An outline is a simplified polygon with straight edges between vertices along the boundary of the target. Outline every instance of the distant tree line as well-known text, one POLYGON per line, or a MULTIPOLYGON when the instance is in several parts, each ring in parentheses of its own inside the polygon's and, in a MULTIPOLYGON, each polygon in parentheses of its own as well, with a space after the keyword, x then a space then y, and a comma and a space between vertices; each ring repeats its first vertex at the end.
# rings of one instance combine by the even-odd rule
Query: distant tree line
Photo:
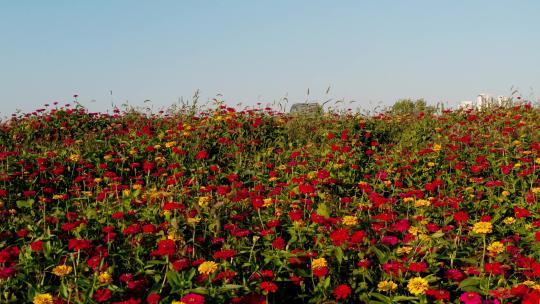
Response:
POLYGON ((416 114, 423 113, 428 114, 436 112, 437 108, 433 106, 427 105, 426 101, 422 98, 414 100, 412 99, 400 99, 395 102, 390 108, 388 112, 392 114, 416 114))

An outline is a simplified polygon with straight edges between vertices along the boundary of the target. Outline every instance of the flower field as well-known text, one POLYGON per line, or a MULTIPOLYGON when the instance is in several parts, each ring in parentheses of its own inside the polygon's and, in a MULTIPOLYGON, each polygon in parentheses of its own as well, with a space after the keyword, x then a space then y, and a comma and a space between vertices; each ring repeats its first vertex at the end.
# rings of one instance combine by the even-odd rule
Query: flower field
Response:
POLYGON ((381 114, 369 116, 345 112, 313 116, 289 115, 266 109, 238 111, 219 104, 202 114, 186 111, 150 113, 116 109, 111 113, 90 113, 80 106, 47 106, 31 114, 15 115, 0 125, 0 303, 173 303, 178 304, 233 303, 540 303, 540 109, 524 102, 514 106, 473 111, 448 110, 438 114, 381 114))

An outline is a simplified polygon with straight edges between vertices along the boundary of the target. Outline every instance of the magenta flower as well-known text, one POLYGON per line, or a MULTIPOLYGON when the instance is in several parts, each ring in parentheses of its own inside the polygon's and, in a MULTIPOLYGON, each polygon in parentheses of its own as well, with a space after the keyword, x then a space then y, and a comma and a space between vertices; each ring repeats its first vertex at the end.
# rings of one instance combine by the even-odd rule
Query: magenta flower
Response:
POLYGON ((478 294, 474 292, 465 292, 460 296, 460 300, 465 304, 480 304, 482 303, 482 299, 479 294, 478 294))

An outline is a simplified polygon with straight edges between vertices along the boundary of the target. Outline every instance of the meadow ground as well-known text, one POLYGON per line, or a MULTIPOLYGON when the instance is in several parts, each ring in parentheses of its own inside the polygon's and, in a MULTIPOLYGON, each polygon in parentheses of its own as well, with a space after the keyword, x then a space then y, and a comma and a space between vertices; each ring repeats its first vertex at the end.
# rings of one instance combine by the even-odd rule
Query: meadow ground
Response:
POLYGON ((239 111, 220 105, 202 114, 186 111, 154 114, 115 110, 113 114, 91 113, 80 107, 46 107, 28 115, 19 115, 0 125, 0 303, 9 303, 275 303, 540 303, 540 109, 524 103, 515 106, 477 111, 450 110, 434 114, 382 114, 370 116, 348 113, 329 113, 318 116, 292 116, 267 109, 239 111))

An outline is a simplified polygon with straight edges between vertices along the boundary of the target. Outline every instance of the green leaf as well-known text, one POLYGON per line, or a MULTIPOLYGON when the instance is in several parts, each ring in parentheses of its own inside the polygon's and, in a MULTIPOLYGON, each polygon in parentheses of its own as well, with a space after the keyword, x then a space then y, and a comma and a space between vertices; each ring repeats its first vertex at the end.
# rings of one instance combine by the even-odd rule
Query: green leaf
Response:
POLYGON ((68 298, 68 291, 66 286, 63 282, 60 287, 60 293, 64 298, 68 298))
POLYGON ((98 217, 98 215, 96 210, 92 208, 89 208, 87 209, 85 214, 88 219, 97 219, 98 217))
POLYGON ((371 296, 376 298, 380 300, 384 303, 392 303, 392 301, 390 297, 383 295, 379 293, 371 293, 371 296))
POLYGON ((390 256, 375 246, 373 246, 368 249, 368 252, 374 252, 376 255, 380 263, 385 263, 388 261, 389 257, 390 256))
POLYGON ((177 271, 167 271, 166 276, 169 283, 173 288, 177 287, 181 287, 181 279, 177 271))
POLYGON ((29 199, 25 201, 24 200, 20 200, 16 201, 16 203, 17 207, 22 209, 23 208, 31 208, 34 202, 34 200, 33 199, 29 199))
POLYGON ((431 238, 439 238, 444 236, 446 234, 440 231, 438 231, 434 233, 431 236, 431 238))
POLYGON ((465 290, 465 288, 477 286, 481 283, 481 278, 475 277, 470 277, 464 280, 460 283, 458 288, 462 290, 465 290))
POLYGON ((418 297, 404 296, 397 296, 392 299, 392 300, 398 302, 403 301, 407 301, 416 300, 417 298, 418 297))
POLYGON ((220 286, 220 290, 225 291, 229 290, 233 290, 243 288, 243 286, 242 285, 234 284, 227 284, 225 285, 221 287, 220 286))
POLYGON ((202 287, 198 287, 190 290, 187 291, 190 292, 200 294, 206 295, 207 293, 208 295, 208 290, 206 288, 202 287))
POLYGON ((341 247, 336 247, 334 251, 335 257, 340 265, 343 260, 344 256, 343 249, 342 251, 341 247))
POLYGON ((321 216, 328 217, 330 217, 330 211, 327 205, 326 204, 321 202, 320 204, 319 202, 316 213, 321 216))
POLYGON ((330 279, 331 281, 330 277, 327 277, 324 281, 323 286, 325 289, 329 287, 331 283, 330 279))

